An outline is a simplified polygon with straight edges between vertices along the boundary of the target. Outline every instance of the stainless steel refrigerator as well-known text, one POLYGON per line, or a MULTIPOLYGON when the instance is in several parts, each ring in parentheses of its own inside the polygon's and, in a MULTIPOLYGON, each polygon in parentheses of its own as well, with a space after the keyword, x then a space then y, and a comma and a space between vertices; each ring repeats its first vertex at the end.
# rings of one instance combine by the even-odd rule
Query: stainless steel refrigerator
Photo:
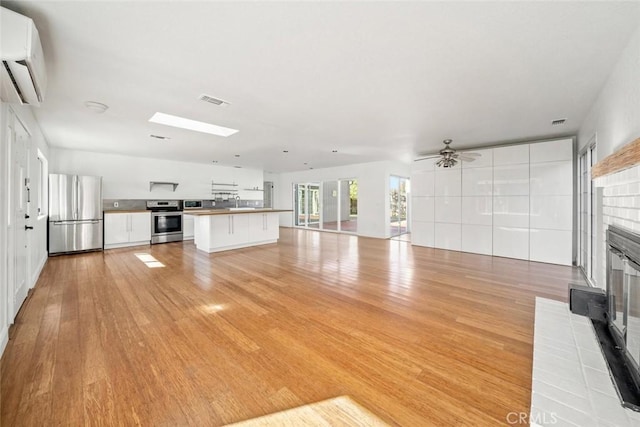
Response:
POLYGON ((101 250, 103 246, 102 201, 102 177, 56 174, 49 174, 49 207, 48 240, 49 254, 55 254, 94 250, 101 250))

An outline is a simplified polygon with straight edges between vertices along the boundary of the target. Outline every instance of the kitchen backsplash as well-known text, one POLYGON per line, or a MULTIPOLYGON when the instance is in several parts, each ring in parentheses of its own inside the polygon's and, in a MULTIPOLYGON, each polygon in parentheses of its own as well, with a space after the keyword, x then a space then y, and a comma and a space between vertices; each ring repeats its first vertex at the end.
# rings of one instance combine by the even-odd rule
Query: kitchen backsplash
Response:
MULTIPOLYGON (((103 210, 115 211, 120 210, 142 210, 146 209, 146 205, 147 199, 103 199, 103 210), (117 206, 113 205, 117 202, 117 206)), ((236 207, 236 202, 233 200, 203 200, 203 208, 208 209, 222 209, 236 207)), ((259 208, 263 207, 263 200, 244 200, 240 199, 238 202, 238 207, 252 207, 259 208)))

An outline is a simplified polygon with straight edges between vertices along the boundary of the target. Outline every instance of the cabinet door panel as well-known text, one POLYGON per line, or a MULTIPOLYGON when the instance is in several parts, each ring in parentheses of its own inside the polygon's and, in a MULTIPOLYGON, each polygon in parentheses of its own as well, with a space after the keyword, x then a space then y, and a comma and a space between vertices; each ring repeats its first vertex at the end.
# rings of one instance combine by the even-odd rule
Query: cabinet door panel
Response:
POLYGON ((123 213, 106 213, 104 216, 104 244, 106 245, 126 243, 129 241, 129 214, 123 213))
POLYGON ((266 231, 266 240, 275 240, 279 239, 279 214, 275 213, 265 213, 266 231))
POLYGON ((211 218, 211 227, 210 231, 211 247, 214 248, 229 246, 233 244, 233 238, 231 230, 231 215, 216 215, 211 218))
POLYGON ((192 215, 183 215, 183 238, 184 240, 193 239, 194 237, 194 216, 192 215))
POLYGON ((143 242, 151 240, 151 217, 150 213, 146 212, 140 213, 131 213, 131 222, 129 238, 129 242, 143 242))
POLYGON ((249 241, 249 218, 253 214, 239 214, 237 215, 230 215, 231 221, 232 241, 234 245, 244 244, 249 241))
POLYGON ((266 230, 267 216, 266 214, 249 214, 248 217, 248 221, 249 235, 252 241, 262 241, 267 240, 267 236, 268 234, 266 230))

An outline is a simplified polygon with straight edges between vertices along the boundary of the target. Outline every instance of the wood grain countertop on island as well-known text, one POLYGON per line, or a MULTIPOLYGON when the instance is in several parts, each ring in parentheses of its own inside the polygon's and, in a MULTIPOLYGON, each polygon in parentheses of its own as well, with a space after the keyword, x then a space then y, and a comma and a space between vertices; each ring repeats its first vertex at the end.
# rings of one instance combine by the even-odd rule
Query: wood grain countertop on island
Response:
POLYGON ((274 213, 289 212, 293 212, 292 210, 272 209, 244 209, 240 208, 238 209, 212 209, 192 210, 184 211, 184 214, 200 216, 213 215, 245 214, 260 213, 274 213))

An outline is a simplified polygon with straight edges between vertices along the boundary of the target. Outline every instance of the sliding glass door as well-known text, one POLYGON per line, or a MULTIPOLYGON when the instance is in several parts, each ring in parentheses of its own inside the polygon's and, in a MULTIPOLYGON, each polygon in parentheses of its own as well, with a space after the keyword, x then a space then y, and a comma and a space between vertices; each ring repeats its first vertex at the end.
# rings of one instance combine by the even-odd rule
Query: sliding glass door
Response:
POLYGON ((399 236, 408 232, 408 203, 409 179, 407 178, 391 175, 390 180, 389 194, 390 198, 390 237, 399 236))
POLYGON ((579 204, 578 220, 579 226, 579 235, 578 264, 582 269, 586 277, 593 282, 595 269, 596 227, 594 187, 591 178, 591 169, 596 159, 595 142, 591 142, 584 151, 579 154, 578 164, 579 204))
POLYGON ((295 225, 299 227, 310 228, 330 231, 356 233, 358 209, 357 196, 357 180, 333 180, 320 183, 302 183, 294 184, 295 206, 295 225))
POLYGON ((300 184, 295 184, 295 205, 296 209, 295 222, 296 226, 312 228, 319 228, 320 220, 320 214, 319 210, 320 206, 319 198, 320 190, 320 183, 302 183, 300 184))

